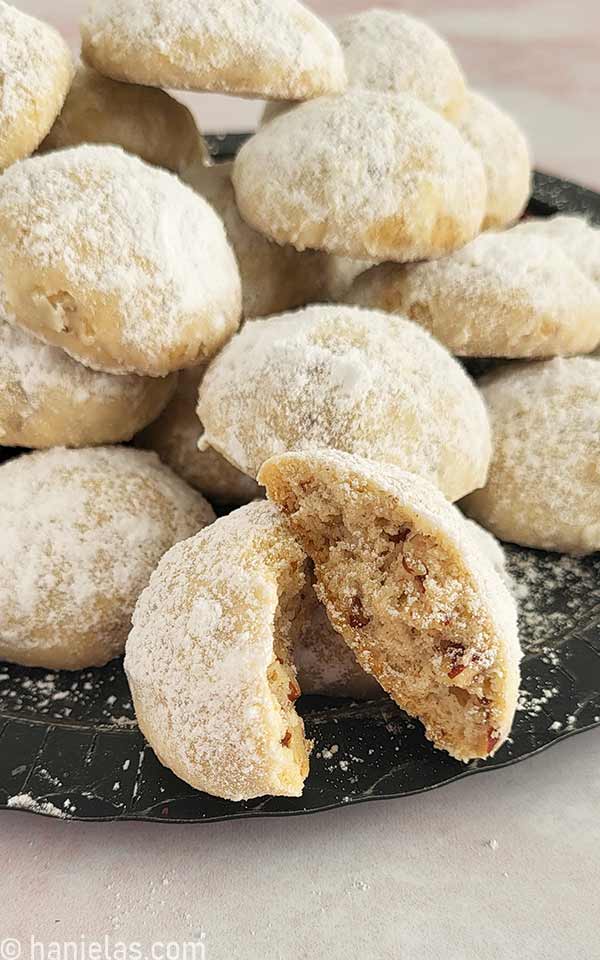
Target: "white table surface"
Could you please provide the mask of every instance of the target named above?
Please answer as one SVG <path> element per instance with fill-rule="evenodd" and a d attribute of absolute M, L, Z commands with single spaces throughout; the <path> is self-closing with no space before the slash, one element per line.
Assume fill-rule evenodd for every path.
<path fill-rule="evenodd" d="M 23 941 L 22 960 L 29 960 L 31 933 L 41 942 L 109 938 L 110 943 L 138 941 L 148 950 L 152 941 L 185 943 L 204 931 L 205 960 L 290 960 L 294 957 L 381 960 L 589 960 L 600 958 L 600 731 L 588 731 L 559 744 L 539 756 L 502 770 L 484 773 L 430 793 L 402 800 L 371 803 L 313 816 L 195 826 L 159 824 L 83 824 L 41 818 L 19 812 L 4 813 L 0 835 L 3 899 L 0 909 L 0 935 Z"/>
<path fill-rule="evenodd" d="M 197 826 L 77 824 L 12 812 L 0 816 L 0 960 L 18 960 L 14 953 L 3 957 L 3 937 L 19 938 L 23 960 L 43 960 L 38 947 L 31 951 L 30 935 L 45 943 L 75 941 L 84 949 L 90 940 L 109 937 L 109 946 L 139 941 L 147 955 L 153 942 L 178 942 L 182 953 L 168 960 L 185 960 L 183 943 L 204 932 L 205 960 L 300 958 L 388 960 L 598 960 L 600 951 L 600 731 L 579 735 L 531 760 L 410 799 L 375 803 L 309 817 Z M 600 5 L 597 0 L 505 0 L 501 2 L 427 0 L 401 5 L 426 15 L 452 38 L 473 82 L 491 92 L 526 124 L 541 166 L 600 188 Z M 243 129 L 254 122 L 259 109 L 254 103 L 206 96 L 193 102 L 206 130 Z M 76 22 L 83 0 L 16 0 L 22 8 L 55 22 L 76 46 Z M 331 16 L 369 5 L 355 0 L 322 0 L 312 6 Z"/>

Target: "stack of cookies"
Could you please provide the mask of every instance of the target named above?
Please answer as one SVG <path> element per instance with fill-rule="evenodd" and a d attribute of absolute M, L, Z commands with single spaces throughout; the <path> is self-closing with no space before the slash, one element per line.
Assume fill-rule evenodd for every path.
<path fill-rule="evenodd" d="M 433 745 L 464 761 L 494 755 L 510 733 L 520 681 L 517 612 L 497 539 L 580 555 L 600 550 L 600 362 L 600 231 L 578 217 L 519 221 L 530 194 L 531 160 L 526 138 L 512 119 L 468 85 L 453 51 L 427 24 L 401 13 L 371 9 L 328 27 L 295 0 L 95 0 L 82 25 L 82 64 L 76 65 L 56 32 L 1 1 L 0 209 L 0 444 L 32 450 L 0 466 L 0 656 L 12 662 L 61 670 L 100 666 L 123 653 L 139 725 L 162 762 L 195 787 L 234 801 L 267 794 L 300 796 L 309 768 L 310 745 L 294 703 L 303 692 L 360 698 L 390 696 L 421 723 Z M 260 127 L 230 164 L 213 164 L 192 114 L 166 90 L 220 91 L 269 101 Z M 493 368 L 476 383 L 466 370 L 472 361 Z"/>

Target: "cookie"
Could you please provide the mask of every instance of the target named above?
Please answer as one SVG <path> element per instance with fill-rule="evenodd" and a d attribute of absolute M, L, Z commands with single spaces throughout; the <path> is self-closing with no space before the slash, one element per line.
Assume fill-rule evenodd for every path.
<path fill-rule="evenodd" d="M 123 652 L 135 603 L 162 554 L 177 541 L 188 537 L 215 518 L 207 502 L 161 464 L 155 454 L 117 447 L 100 447 L 77 450 L 54 449 L 24 455 L 0 465 L 0 563 L 3 573 L 0 582 L 0 658 L 28 666 L 70 670 L 101 666 Z"/>
<path fill-rule="evenodd" d="M 457 356 L 485 358 L 499 357 L 510 358 L 548 357 L 591 352 L 600 340 L 600 303 L 599 290 L 560 245 L 548 237 L 523 231 L 518 226 L 509 231 L 484 233 L 463 249 L 442 260 L 412 265 L 383 264 L 361 275 L 354 284 L 346 298 L 351 304 L 402 314 L 422 325 Z"/>
<path fill-rule="evenodd" d="M 430 483 L 404 471 L 333 451 L 282 454 L 266 463 L 259 474 L 270 498 L 281 507 L 295 536 L 314 561 L 317 594 L 324 602 L 329 618 L 363 666 L 407 713 L 420 719 L 435 746 L 466 762 L 494 754 L 508 736 L 517 704 L 520 656 L 515 603 L 487 556 L 479 550 L 462 516 Z"/>
<path fill-rule="evenodd" d="M 487 485 L 462 501 L 465 511 L 501 539 L 536 548 L 582 555 L 600 550 L 600 365 L 599 359 L 579 357 L 501 367 L 479 381 L 493 422 L 494 450 Z"/>
<path fill-rule="evenodd" d="M 487 184 L 487 203 L 483 229 L 505 227 L 518 220 L 526 206 L 531 192 L 532 168 L 530 150 L 526 137 L 513 118 L 482 94 L 472 91 L 468 95 L 466 107 L 457 121 L 458 128 L 465 138 L 479 153 L 483 162 Z"/>
<path fill-rule="evenodd" d="M 127 0 L 94 0 L 81 26 L 82 54 L 87 63 L 103 74 L 117 80 L 147 85 L 199 91 L 215 91 L 252 97 L 289 100 L 300 100 L 342 91 L 346 84 L 343 55 L 337 39 L 323 22 L 296 0 L 187 0 Z"/>
<path fill-rule="evenodd" d="M 160 414 L 173 395 L 177 384 L 177 375 L 162 379 L 134 376 L 114 376 L 93 371 L 73 360 L 59 348 L 47 346 L 25 331 L 10 325 L 3 319 L 0 309 L 0 446 L 47 448 L 56 446 L 79 447 L 126 441 Z"/>
<path fill-rule="evenodd" d="M 194 537 L 174 547 L 163 558 L 136 606 L 126 652 L 125 664 L 139 726 L 162 763 L 195 788 L 233 801 L 265 795 L 300 796 L 308 773 L 310 744 L 304 738 L 303 722 L 293 706 L 300 693 L 291 656 L 305 575 L 306 558 L 274 506 L 263 501 L 241 508 Z"/>
<path fill-rule="evenodd" d="M 152 87 L 116 82 L 80 64 L 61 113 L 40 148 L 42 152 L 76 146 L 87 143 L 115 145 L 151 164 L 177 172 L 183 170 L 196 161 L 208 159 L 208 149 L 199 132 L 191 111 L 164 91 Z"/>
<path fill-rule="evenodd" d="M 583 217 L 567 215 L 556 215 L 548 218 L 529 218 L 521 222 L 514 228 L 518 233 L 545 237 L 559 244 L 566 254 L 575 261 L 584 274 L 600 289 L 600 228 L 593 225 Z"/>
<path fill-rule="evenodd" d="M 28 15 L 0 0 L 0 172 L 16 161 L 30 156 L 48 133 L 61 110 L 74 76 L 74 63 L 68 47 L 58 32 L 47 24 Z"/>
<path fill-rule="evenodd" d="M 239 211 L 249 224 L 280 244 L 291 243 L 298 249 L 315 248 L 352 259 L 405 261 L 442 256 L 468 243 L 479 231 L 485 212 L 487 186 L 482 161 L 453 125 L 410 95 L 353 90 L 338 97 L 325 97 L 303 104 L 266 124 L 241 148 L 234 165 L 233 179 Z"/>
<path fill-rule="evenodd" d="M 103 372 L 161 376 L 197 364 L 215 353 L 237 328 L 242 310 L 239 271 L 221 222 L 210 206 L 174 175 L 150 166 L 112 146 L 82 146 L 25 160 L 15 165 L 0 179 L 0 267 L 9 310 L 19 324 L 49 344 L 61 347 L 75 359 Z"/>
<path fill-rule="evenodd" d="M 246 325 L 210 365 L 199 390 L 198 414 L 206 430 L 200 446 L 210 446 L 248 475 L 255 478 L 264 460 L 286 450 L 332 447 L 404 467 L 434 480 L 451 500 L 485 483 L 491 448 L 488 418 L 481 396 L 458 362 L 419 327 L 402 318 L 354 308 L 318 305 Z"/>
<path fill-rule="evenodd" d="M 460 115 L 466 103 L 466 85 L 462 70 L 453 52 L 445 40 L 424 21 L 397 11 L 378 9 L 370 9 L 346 17 L 334 23 L 334 30 L 341 44 L 344 55 L 349 89 L 363 89 L 386 93 L 409 93 L 430 108 L 452 120 Z M 284 102 L 274 102 L 266 105 L 263 117 L 263 123 L 290 108 L 291 104 Z"/>
<path fill-rule="evenodd" d="M 243 314 L 246 319 L 264 316 L 301 306 L 322 298 L 325 285 L 326 256 L 314 251 L 297 252 L 291 245 L 280 246 L 264 237 L 246 224 L 239 213 L 231 180 L 232 163 L 221 163 L 208 167 L 197 163 L 185 176 L 185 180 L 210 203 L 222 219 L 239 266 L 242 285 Z"/>
<path fill-rule="evenodd" d="M 196 413 L 198 390 L 205 367 L 181 372 L 175 395 L 162 414 L 136 437 L 136 446 L 154 450 L 163 462 L 193 487 L 201 492 L 210 502 L 219 506 L 236 506 L 247 503 L 261 495 L 261 489 L 253 479 L 238 470 L 211 448 L 203 452 L 198 451 L 198 442 L 203 432 L 203 427 Z"/>

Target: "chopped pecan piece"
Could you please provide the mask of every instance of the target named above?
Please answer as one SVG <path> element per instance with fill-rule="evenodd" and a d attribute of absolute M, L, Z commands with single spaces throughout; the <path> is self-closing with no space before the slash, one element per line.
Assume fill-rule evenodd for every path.
<path fill-rule="evenodd" d="M 285 747 L 289 746 L 289 745 L 291 741 L 291 731 L 288 730 L 284 736 L 281 741 L 281 745 Z"/>
<path fill-rule="evenodd" d="M 300 687 L 294 680 L 290 680 L 289 684 L 289 688 L 288 697 L 289 701 L 293 703 L 300 697 L 301 693 Z"/>
<path fill-rule="evenodd" d="M 390 541 L 394 543 L 403 543 L 407 540 L 411 533 L 411 529 L 408 527 L 401 527 L 396 534 L 385 533 L 386 538 Z"/>
<path fill-rule="evenodd" d="M 361 629 L 365 627 L 369 624 L 371 618 L 365 613 L 361 599 L 357 595 L 352 599 L 350 611 L 348 617 L 348 622 L 351 627 Z"/>

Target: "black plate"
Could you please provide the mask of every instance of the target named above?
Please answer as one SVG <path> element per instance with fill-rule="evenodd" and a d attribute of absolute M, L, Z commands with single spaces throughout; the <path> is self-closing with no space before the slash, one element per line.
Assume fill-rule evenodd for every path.
<path fill-rule="evenodd" d="M 357 802 L 403 796 L 431 789 L 465 776 L 515 763 L 573 734 L 600 725 L 600 554 L 580 560 L 507 546 L 509 568 L 521 595 L 521 636 L 524 649 L 522 696 L 511 737 L 493 759 L 464 765 L 433 749 L 423 736 L 421 727 L 389 701 L 361 703 L 312 697 L 300 698 L 299 708 L 315 746 L 303 798 L 268 798 L 238 804 L 197 793 L 161 766 L 137 729 L 124 673 L 118 660 L 101 669 L 69 674 L 0 665 L 0 807 L 84 820 L 138 819 L 177 822 L 206 822 L 233 818 L 309 813 Z M 539 216 L 557 212 L 584 213 L 600 224 L 600 196 L 574 184 L 536 172 L 530 212 Z M 211 149 L 221 159 L 233 155 L 243 137 L 212 138 Z"/>

